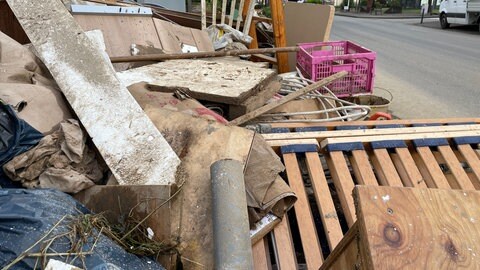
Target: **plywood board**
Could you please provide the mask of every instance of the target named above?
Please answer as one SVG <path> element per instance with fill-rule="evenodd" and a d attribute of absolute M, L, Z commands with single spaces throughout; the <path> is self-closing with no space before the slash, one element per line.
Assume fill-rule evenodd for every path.
<path fill-rule="evenodd" d="M 176 154 L 124 86 L 116 79 L 114 71 L 102 56 L 102 52 L 96 47 L 77 24 L 61 2 L 54 0 L 8 0 L 9 4 L 31 41 L 40 57 L 51 73 L 90 136 L 101 155 L 120 184 L 167 184 L 175 182 L 175 173 L 180 161 Z"/>
<path fill-rule="evenodd" d="M 204 100 L 229 104 L 240 104 L 247 98 L 257 92 L 274 79 L 275 73 L 273 70 L 264 68 L 260 64 L 256 66 L 246 61 L 239 60 L 235 61 L 224 61 L 220 59 L 212 60 L 176 60 L 163 62 L 117 73 L 119 80 L 125 85 L 130 85 L 134 83 L 144 81 L 150 84 L 154 88 L 161 91 L 163 89 L 167 90 L 172 89 L 181 91 L 194 98 Z"/>
<path fill-rule="evenodd" d="M 286 32 L 287 46 L 295 46 L 299 43 L 318 42 L 327 41 L 329 40 L 330 32 L 333 22 L 335 8 L 331 5 L 324 5 L 304 3 L 287 2 L 284 7 L 285 13 L 285 28 Z M 296 64 L 296 54 L 290 53 L 288 57 L 288 60 L 290 71 L 294 71 Z"/>
<path fill-rule="evenodd" d="M 480 269 L 480 233 L 480 210 L 478 206 L 480 202 L 480 191 L 463 191 L 434 189 L 356 186 L 354 193 L 356 200 L 358 220 L 360 227 L 360 244 L 364 253 L 363 264 L 368 269 Z"/>
<path fill-rule="evenodd" d="M 88 31 L 98 29 L 102 31 L 104 36 L 107 52 L 110 57 L 123 56 L 131 55 L 130 50 L 132 44 L 148 45 L 158 48 L 162 48 L 156 29 L 151 17 L 142 16 L 120 15 L 80 14 L 74 15 L 75 20 L 81 27 L 84 31 Z"/>

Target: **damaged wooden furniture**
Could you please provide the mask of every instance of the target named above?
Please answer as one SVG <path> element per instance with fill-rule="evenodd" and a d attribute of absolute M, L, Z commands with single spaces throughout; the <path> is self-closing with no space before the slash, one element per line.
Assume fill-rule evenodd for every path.
<path fill-rule="evenodd" d="M 469 194 L 473 190 L 480 190 L 480 152 L 478 148 L 480 141 L 480 118 L 459 118 L 451 119 L 376 121 L 315 123 L 288 123 L 263 125 L 260 129 L 265 139 L 282 158 L 286 169 L 287 181 L 299 198 L 293 209 L 272 232 L 253 246 L 255 267 L 261 269 L 276 267 L 288 269 L 304 266 L 308 269 L 316 269 L 321 266 L 332 269 L 353 269 L 356 262 L 357 252 L 354 245 L 348 245 L 349 241 L 356 241 L 358 224 L 352 191 L 356 185 L 375 187 L 404 187 L 437 189 L 462 190 Z M 462 256 L 458 257 L 456 263 L 448 253 L 441 253 L 445 267 L 456 265 L 478 265 L 471 251 L 459 241 L 470 236 L 453 234 L 453 244 Z M 374 253 L 371 248 L 370 253 L 375 254 L 373 266 L 379 269 L 386 269 L 374 263 L 383 263 L 381 258 L 393 253 Z M 400 221 L 419 211 L 429 212 L 430 208 L 422 207 L 397 216 Z M 432 261 L 430 256 L 411 258 L 412 263 Z M 363 216 L 391 215 L 383 209 L 375 208 L 380 213 L 370 213 Z M 420 229 L 404 241 L 417 237 L 421 240 L 425 235 Z M 381 224 L 367 223 L 366 228 L 379 228 Z M 337 265 L 330 262 L 332 256 L 341 258 Z M 479 217 L 473 212 L 465 212 L 475 220 Z M 425 254 L 423 245 L 417 254 Z M 421 266 L 416 267 L 412 264 L 411 269 L 425 269 Z M 445 244 L 448 239 L 434 240 Z M 378 196 L 378 204 L 383 203 L 382 197 Z M 402 251 L 407 242 L 401 242 Z M 412 254 L 405 248 L 405 254 Z M 394 213 L 401 211 L 392 208 Z M 416 225 L 423 226 L 420 220 Z M 449 226 L 452 230 L 458 226 Z M 373 269 L 369 266 L 361 269 Z M 324 259 L 329 263 L 324 266 Z M 368 245 L 376 246 L 376 242 Z"/>
<path fill-rule="evenodd" d="M 390 187 L 358 186 L 354 189 L 354 196 L 356 203 L 357 221 L 322 266 L 321 269 L 456 269 L 460 268 L 469 269 L 480 269 L 480 259 L 477 255 L 480 250 L 479 239 L 480 223 L 478 223 L 480 198 L 480 191 L 471 191 Z"/>

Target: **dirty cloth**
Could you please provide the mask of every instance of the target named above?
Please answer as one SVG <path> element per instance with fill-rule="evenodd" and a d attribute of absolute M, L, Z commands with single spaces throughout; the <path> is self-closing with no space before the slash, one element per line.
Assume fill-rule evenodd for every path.
<path fill-rule="evenodd" d="M 3 166 L 5 174 L 14 181 L 19 181 L 25 188 L 52 188 L 71 193 L 76 193 L 93 185 L 103 178 L 103 173 L 105 169 L 97 162 L 94 152 L 87 147 L 86 142 L 86 136 L 79 125 L 77 120 L 71 119 L 61 123 L 56 131 L 51 134 L 46 136 L 40 141 L 38 145 L 26 152 L 17 156 Z"/>
<path fill-rule="evenodd" d="M 45 134 L 51 133 L 58 124 L 64 120 L 72 117 L 68 104 L 49 73 L 42 63 L 27 46 L 23 46 L 0 31 L 0 97 L 5 103 L 15 106 L 21 103 L 24 109 L 18 112 L 19 117 L 29 123 L 32 127 Z"/>
<path fill-rule="evenodd" d="M 247 162 L 244 176 L 247 195 L 247 201 L 250 224 L 251 226 L 264 217 L 267 213 L 271 212 L 278 217 L 282 217 L 293 205 L 297 198 L 285 181 L 278 174 L 286 169 L 283 165 L 279 158 L 265 141 L 261 135 L 255 134 L 252 144 L 249 158 Z"/>

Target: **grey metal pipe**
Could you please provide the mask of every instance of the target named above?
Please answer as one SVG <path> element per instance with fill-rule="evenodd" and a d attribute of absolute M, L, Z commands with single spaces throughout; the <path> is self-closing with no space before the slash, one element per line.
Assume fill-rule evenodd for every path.
<path fill-rule="evenodd" d="M 215 265 L 215 269 L 253 269 L 253 262 L 251 246 L 251 242 L 249 234 L 249 226 L 243 169 L 242 162 L 235 160 L 225 159 L 214 162 L 210 167 L 212 184 L 213 200 L 213 205 L 212 209 L 213 215 L 213 229 Z"/>

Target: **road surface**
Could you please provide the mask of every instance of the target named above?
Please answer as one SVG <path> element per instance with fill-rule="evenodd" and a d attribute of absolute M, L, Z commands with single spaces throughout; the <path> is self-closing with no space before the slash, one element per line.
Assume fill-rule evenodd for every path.
<path fill-rule="evenodd" d="M 377 52 L 377 68 L 374 93 L 383 96 L 389 95 L 381 89 L 386 89 L 392 93 L 394 97 L 390 109 L 394 115 L 400 118 L 432 118 L 455 117 L 480 117 L 480 34 L 477 30 L 467 27 L 463 27 L 445 30 L 439 29 L 437 19 L 428 19 L 424 25 L 419 25 L 419 20 L 405 19 L 367 19 L 336 16 L 333 25 L 330 40 L 351 40 Z"/>

